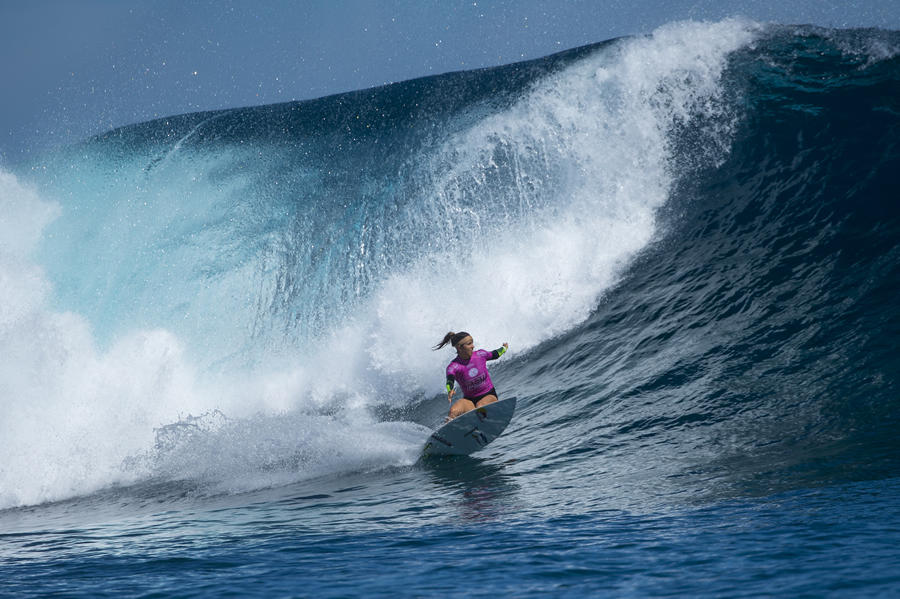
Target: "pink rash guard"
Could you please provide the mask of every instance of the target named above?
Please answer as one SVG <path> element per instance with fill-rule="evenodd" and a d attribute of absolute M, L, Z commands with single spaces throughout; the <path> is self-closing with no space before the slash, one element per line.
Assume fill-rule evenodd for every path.
<path fill-rule="evenodd" d="M 454 377 L 462 389 L 465 397 L 471 399 L 488 393 L 493 387 L 486 364 L 488 360 L 496 359 L 491 351 L 483 350 L 476 350 L 468 360 L 458 357 L 449 364 L 446 371 L 447 378 Z"/>

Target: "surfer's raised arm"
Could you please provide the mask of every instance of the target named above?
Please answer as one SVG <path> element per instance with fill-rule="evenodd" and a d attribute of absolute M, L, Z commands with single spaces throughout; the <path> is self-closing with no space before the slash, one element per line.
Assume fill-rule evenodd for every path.
<path fill-rule="evenodd" d="M 457 352 L 457 356 L 446 368 L 448 401 L 452 403 L 454 394 L 454 384 L 458 382 L 463 392 L 463 398 L 452 404 L 447 419 L 452 419 L 477 407 L 498 401 L 498 395 L 492 383 L 485 362 L 497 359 L 507 351 L 509 343 L 503 343 L 502 347 L 492 351 L 474 349 L 474 339 L 466 332 L 448 332 L 441 341 L 432 349 L 437 350 L 450 344 Z"/>

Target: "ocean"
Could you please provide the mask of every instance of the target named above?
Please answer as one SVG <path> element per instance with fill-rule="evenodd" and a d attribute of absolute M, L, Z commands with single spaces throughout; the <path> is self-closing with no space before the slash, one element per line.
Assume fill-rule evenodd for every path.
<path fill-rule="evenodd" d="M 728 21 L 671 23 L 646 36 L 615 39 L 523 63 L 435 76 L 315 100 L 182 115 L 130 125 L 0 169 L 0 595 L 12 597 L 368 597 L 372 596 L 649 597 L 888 597 L 900 594 L 900 33 Z M 510 348 L 490 369 L 500 397 L 518 396 L 518 409 L 505 433 L 483 451 L 466 457 L 420 459 L 421 446 L 448 411 L 443 374 L 453 350 L 431 351 L 447 331 L 470 331 L 479 349 Z"/>

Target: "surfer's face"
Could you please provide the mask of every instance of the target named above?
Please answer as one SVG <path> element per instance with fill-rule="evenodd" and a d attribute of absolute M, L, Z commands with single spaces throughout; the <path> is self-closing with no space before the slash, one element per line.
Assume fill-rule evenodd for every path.
<path fill-rule="evenodd" d="M 474 341 L 471 336 L 467 336 L 456 345 L 456 349 L 459 356 L 464 359 L 467 359 L 471 357 L 474 351 Z"/>

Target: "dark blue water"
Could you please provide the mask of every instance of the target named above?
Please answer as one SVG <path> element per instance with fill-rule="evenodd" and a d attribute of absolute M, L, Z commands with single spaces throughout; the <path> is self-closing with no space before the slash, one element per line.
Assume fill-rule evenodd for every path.
<path fill-rule="evenodd" d="M 666 26 L 647 38 L 618 40 L 519 65 L 435 77 L 308 102 L 173 117 L 113 131 L 2 175 L 0 235 L 0 409 L 0 593 L 16 596 L 387 596 L 453 595 L 886 597 L 900 593 L 900 442 L 897 438 L 900 384 L 900 174 L 900 34 L 883 31 L 835 31 L 731 22 Z M 485 451 L 466 458 L 418 460 L 420 445 L 448 408 L 441 390 L 448 353 L 428 351 L 449 329 L 471 331 L 478 347 L 511 346 L 491 372 L 500 394 L 519 396 L 519 409 L 506 433 Z"/>

